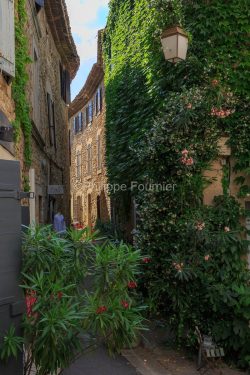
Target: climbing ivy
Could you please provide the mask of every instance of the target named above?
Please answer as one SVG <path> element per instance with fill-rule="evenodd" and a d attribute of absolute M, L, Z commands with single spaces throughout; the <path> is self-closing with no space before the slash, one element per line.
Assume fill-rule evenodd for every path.
<path fill-rule="evenodd" d="M 167 318 L 179 341 L 193 347 L 196 343 L 193 333 L 195 325 L 199 325 L 202 331 L 213 334 L 234 358 L 238 358 L 240 366 L 250 366 L 250 348 L 249 310 L 250 306 L 249 275 L 244 258 L 249 243 L 241 238 L 245 235 L 240 223 L 245 214 L 235 197 L 230 196 L 228 189 L 228 170 L 224 168 L 222 181 L 223 195 L 215 198 L 212 206 L 205 206 L 203 202 L 204 190 L 211 182 L 205 175 L 219 155 L 218 141 L 222 135 L 228 137 L 232 153 L 234 172 L 238 174 L 239 196 L 243 198 L 250 194 L 247 179 L 250 173 L 249 81 L 249 55 L 248 42 L 250 9 L 247 0 L 233 0 L 229 2 L 222 0 L 111 0 L 108 21 L 104 37 L 104 49 L 107 116 L 106 128 L 108 177 L 111 184 L 125 184 L 129 187 L 132 181 L 144 183 L 169 183 L 173 188 L 167 191 L 117 191 L 113 196 L 121 222 L 127 223 L 131 199 L 134 194 L 138 207 L 138 230 L 135 244 L 150 257 L 146 265 L 142 288 L 151 310 Z M 160 36 L 165 27 L 180 24 L 189 35 L 189 47 L 187 60 L 175 65 L 165 62 L 160 42 Z"/>
<path fill-rule="evenodd" d="M 26 68 L 31 61 L 28 51 L 28 41 L 25 33 L 25 29 L 27 18 L 25 6 L 26 2 L 25 0 L 17 0 L 15 3 L 15 29 L 16 51 L 16 75 L 13 84 L 13 98 L 15 102 L 15 110 L 16 118 L 14 124 L 16 143 L 19 139 L 20 141 L 21 129 L 24 137 L 24 160 L 27 167 L 31 165 L 31 138 L 32 126 L 30 118 L 30 110 L 26 95 L 26 88 L 28 80 L 28 74 Z"/>

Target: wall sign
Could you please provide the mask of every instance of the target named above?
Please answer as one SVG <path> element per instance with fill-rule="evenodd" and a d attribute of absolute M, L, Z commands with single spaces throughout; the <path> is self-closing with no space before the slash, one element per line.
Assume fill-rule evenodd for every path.
<path fill-rule="evenodd" d="M 48 194 L 51 195 L 63 195 L 64 193 L 64 186 L 62 185 L 49 185 L 48 188 Z"/>

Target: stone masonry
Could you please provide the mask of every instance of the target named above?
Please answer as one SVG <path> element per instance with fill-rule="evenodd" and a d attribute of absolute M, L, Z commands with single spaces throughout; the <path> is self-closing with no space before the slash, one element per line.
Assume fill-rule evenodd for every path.
<path fill-rule="evenodd" d="M 110 221 L 110 200 L 107 191 L 107 181 L 105 159 L 105 90 L 103 76 L 103 72 L 100 48 L 99 47 L 98 58 L 98 62 L 93 67 L 83 88 L 71 105 L 70 110 L 71 146 L 71 210 L 72 220 L 79 223 L 84 226 L 88 226 L 93 227 L 97 220 L 104 222 Z M 89 103 L 93 103 L 93 118 L 91 122 L 86 121 L 86 109 L 89 105 Z M 102 102 L 101 109 L 97 97 L 101 91 Z"/>

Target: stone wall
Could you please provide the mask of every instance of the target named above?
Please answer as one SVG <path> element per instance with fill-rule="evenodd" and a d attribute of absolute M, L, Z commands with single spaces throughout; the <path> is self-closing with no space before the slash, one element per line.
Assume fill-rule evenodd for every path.
<path fill-rule="evenodd" d="M 94 111 L 92 124 L 87 125 L 83 130 L 76 134 L 74 134 L 73 127 L 73 117 L 77 115 L 77 112 L 70 120 L 72 137 L 71 160 L 71 207 L 72 221 L 79 222 L 84 226 L 94 226 L 98 218 L 97 202 L 100 201 L 100 221 L 105 222 L 110 221 L 110 200 L 107 191 L 107 181 L 105 159 L 105 98 L 103 98 L 103 107 L 97 116 Z M 91 144 L 92 146 L 92 173 L 88 173 L 88 162 L 87 147 Z M 77 155 L 79 152 L 81 156 L 81 169 L 80 178 L 77 177 Z M 98 168 L 98 135 L 100 137 L 101 153 L 101 168 Z M 104 84 L 102 79 L 101 85 L 103 94 L 104 92 Z M 92 97 L 93 101 L 95 97 L 95 92 Z M 84 107 L 79 111 L 84 111 L 85 107 Z"/>
<path fill-rule="evenodd" d="M 45 10 L 42 8 L 37 15 L 33 1 L 27 0 L 27 7 L 28 20 L 27 29 L 27 33 L 29 44 L 30 55 L 33 61 L 28 67 L 29 80 L 27 90 L 27 95 L 30 106 L 30 115 L 33 123 L 32 140 L 32 163 L 31 168 L 35 169 L 36 216 L 36 223 L 42 223 L 51 222 L 53 213 L 58 210 L 62 211 L 69 222 L 70 205 L 69 190 L 69 159 L 68 126 L 68 108 L 61 95 L 60 64 L 63 65 L 52 35 L 46 16 Z M 51 145 L 48 113 L 47 94 L 49 94 L 54 104 L 56 147 Z M 49 185 L 64 185 L 64 196 L 48 196 L 47 191 Z"/>

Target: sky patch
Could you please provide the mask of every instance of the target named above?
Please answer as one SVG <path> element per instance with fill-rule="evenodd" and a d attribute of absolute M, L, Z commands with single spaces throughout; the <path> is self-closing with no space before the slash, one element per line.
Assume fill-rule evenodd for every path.
<path fill-rule="evenodd" d="M 72 89 L 72 101 L 83 86 L 90 71 L 92 66 L 97 60 L 97 31 L 105 27 L 108 13 L 108 6 L 109 0 L 66 0 L 72 32 L 81 61 L 81 65 L 77 75 L 72 84 L 71 91 Z"/>

